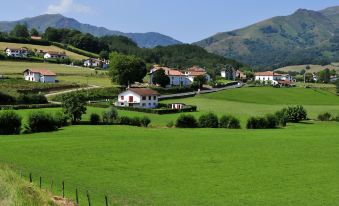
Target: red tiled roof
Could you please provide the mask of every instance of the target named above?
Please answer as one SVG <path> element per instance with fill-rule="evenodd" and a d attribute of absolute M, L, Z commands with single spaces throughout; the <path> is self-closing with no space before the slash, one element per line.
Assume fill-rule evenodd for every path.
<path fill-rule="evenodd" d="M 33 73 L 38 73 L 45 76 L 56 76 L 56 74 L 48 70 L 42 69 L 28 69 L 24 71 L 26 72 L 28 70 L 32 72 Z"/>
<path fill-rule="evenodd" d="M 194 66 L 190 68 L 189 67 L 188 72 L 205 72 L 205 69 L 202 68 L 197 66 Z"/>
<path fill-rule="evenodd" d="M 129 88 L 128 90 L 133 92 L 141 96 L 151 96 L 153 95 L 157 96 L 160 94 L 156 91 L 148 88 Z"/>
<path fill-rule="evenodd" d="M 268 71 L 264 72 L 257 72 L 256 71 L 255 76 L 281 76 L 281 74 L 275 73 L 272 71 Z"/>
<path fill-rule="evenodd" d="M 181 72 L 177 70 L 171 69 L 169 69 L 167 73 L 167 75 L 174 76 L 182 76 L 185 75 Z"/>
<path fill-rule="evenodd" d="M 191 71 L 187 74 L 190 76 L 201 76 L 206 75 L 206 72 L 200 71 Z"/>

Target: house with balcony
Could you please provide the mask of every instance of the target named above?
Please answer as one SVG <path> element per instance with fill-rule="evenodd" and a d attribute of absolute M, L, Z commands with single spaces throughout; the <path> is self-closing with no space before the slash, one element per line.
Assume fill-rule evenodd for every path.
<path fill-rule="evenodd" d="M 185 75 L 190 82 L 191 83 L 193 83 L 194 79 L 195 78 L 199 76 L 205 76 L 207 82 L 210 82 L 211 81 L 211 77 L 210 76 L 206 71 L 206 70 L 200 67 L 194 66 L 190 68 L 185 72 Z"/>
<path fill-rule="evenodd" d="M 288 74 L 282 74 L 276 73 L 273 71 L 268 71 L 264 72 L 256 72 L 255 75 L 255 81 L 260 81 L 261 83 L 270 84 L 274 86 L 278 85 L 283 86 L 289 86 L 293 84 L 293 80 L 291 76 Z"/>
<path fill-rule="evenodd" d="M 127 90 L 123 92 L 118 95 L 118 100 L 115 104 L 116 106 L 121 107 L 128 107 L 147 108 L 157 108 L 158 106 L 159 100 L 159 96 L 160 96 L 158 92 L 148 88 L 128 88 Z"/>
<path fill-rule="evenodd" d="M 169 77 L 170 81 L 170 84 L 167 86 L 188 86 L 192 83 L 191 82 L 187 77 L 185 74 L 178 70 L 166 67 L 163 67 L 156 65 L 151 69 L 150 74 L 150 84 L 154 84 L 153 81 L 153 76 L 155 72 L 161 69 L 165 71 L 165 74 Z"/>
<path fill-rule="evenodd" d="M 68 57 L 65 52 L 60 52 L 48 51 L 44 53 L 44 59 L 67 59 Z"/>

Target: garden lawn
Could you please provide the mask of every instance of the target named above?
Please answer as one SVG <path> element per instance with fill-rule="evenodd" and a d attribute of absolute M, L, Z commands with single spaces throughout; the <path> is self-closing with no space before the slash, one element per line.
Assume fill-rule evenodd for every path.
<path fill-rule="evenodd" d="M 0 136 L 0 163 L 10 165 L 17 171 L 22 171 L 25 178 L 32 171 L 34 183 L 38 184 L 38 177 L 42 176 L 43 188 L 50 188 L 50 179 L 54 180 L 54 194 L 60 195 L 61 181 L 65 181 L 66 196 L 74 199 L 76 187 L 80 191 L 80 204 L 87 205 L 85 193 L 88 189 L 93 205 L 104 205 L 104 194 L 108 195 L 111 205 L 258 205 L 336 205 L 339 201 L 339 164 L 338 160 L 339 156 L 339 123 L 319 123 L 291 124 L 286 129 L 264 130 L 187 129 L 150 129 L 122 126 L 75 126 L 67 127 L 57 132 L 15 136 Z"/>

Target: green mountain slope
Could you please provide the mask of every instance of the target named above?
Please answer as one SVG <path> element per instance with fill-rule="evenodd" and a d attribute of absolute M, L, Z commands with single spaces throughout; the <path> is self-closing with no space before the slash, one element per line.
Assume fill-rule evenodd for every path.
<path fill-rule="evenodd" d="M 95 36 L 116 35 L 120 35 L 125 36 L 130 38 L 134 41 L 141 47 L 145 47 L 149 48 L 157 46 L 164 46 L 178 44 L 182 43 L 168 36 L 158 33 L 153 32 L 143 33 L 125 33 L 118 31 L 114 31 L 107 29 L 103 27 L 98 27 L 87 24 L 83 24 L 72 18 L 68 18 L 63 16 L 59 14 L 46 14 L 35 17 L 29 18 L 25 18 L 21 20 L 15 21 L 0 21 L 0 31 L 4 32 L 8 32 L 13 29 L 16 24 L 27 24 L 28 28 L 36 28 L 38 31 L 43 32 L 49 27 L 60 28 L 64 28 L 75 29 L 80 31 L 84 33 L 89 33 Z"/>
<path fill-rule="evenodd" d="M 273 68 L 289 64 L 294 64 L 299 62 L 303 63 L 309 61 L 314 61 L 309 63 L 318 63 L 337 60 L 338 56 L 334 54 L 339 51 L 336 42 L 336 37 L 339 36 L 339 7 L 333 7 L 320 11 L 315 11 L 300 9 L 289 16 L 281 16 L 272 18 L 241 29 L 228 32 L 220 33 L 194 44 L 201 46 L 209 51 L 229 58 L 233 58 L 256 67 L 269 67 Z"/>

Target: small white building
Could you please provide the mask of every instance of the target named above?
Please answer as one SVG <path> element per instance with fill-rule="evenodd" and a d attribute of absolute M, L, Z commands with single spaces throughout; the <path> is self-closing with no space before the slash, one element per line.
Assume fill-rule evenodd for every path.
<path fill-rule="evenodd" d="M 205 76 L 207 82 L 210 82 L 211 81 L 211 77 L 210 76 L 206 71 L 205 69 L 195 66 L 190 68 L 185 72 L 186 77 L 189 79 L 190 83 L 193 83 L 194 79 L 195 78 L 199 76 Z"/>
<path fill-rule="evenodd" d="M 159 93 L 151 89 L 147 88 L 130 88 L 123 92 L 118 95 L 118 100 L 115 105 L 121 107 L 128 107 L 147 108 L 155 108 L 159 105 L 158 104 Z"/>
<path fill-rule="evenodd" d="M 28 54 L 28 50 L 24 48 L 19 48 L 21 49 L 15 48 L 7 48 L 3 51 L 5 51 L 6 55 L 10 57 L 21 58 L 27 58 Z"/>
<path fill-rule="evenodd" d="M 44 55 L 44 59 L 67 59 L 68 57 L 65 53 L 59 52 L 47 51 L 49 52 L 45 52 Z"/>
<path fill-rule="evenodd" d="M 56 81 L 56 74 L 48 70 L 42 69 L 28 69 L 24 71 L 24 79 L 27 81 L 37 82 L 48 83 L 55 83 Z"/>
<path fill-rule="evenodd" d="M 221 77 L 229 80 L 235 80 L 236 78 L 236 71 L 233 67 L 229 67 L 229 68 L 222 69 L 221 72 Z"/>
<path fill-rule="evenodd" d="M 273 71 L 267 71 L 265 72 L 256 72 L 255 75 L 255 81 L 260 81 L 260 82 L 268 84 L 269 82 L 271 85 L 275 85 L 284 84 L 282 85 L 292 84 L 293 79 L 292 78 L 289 74 L 280 74 L 276 73 Z"/>

